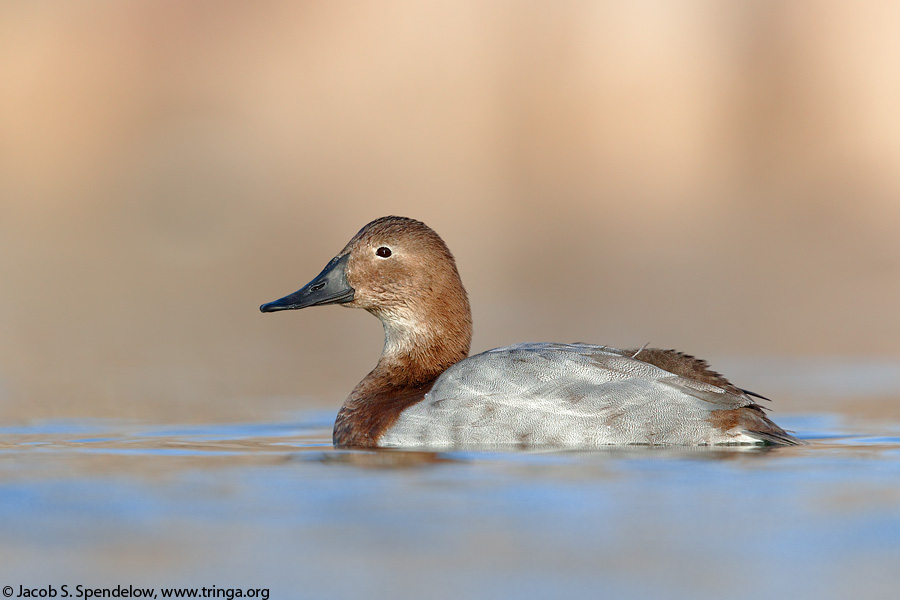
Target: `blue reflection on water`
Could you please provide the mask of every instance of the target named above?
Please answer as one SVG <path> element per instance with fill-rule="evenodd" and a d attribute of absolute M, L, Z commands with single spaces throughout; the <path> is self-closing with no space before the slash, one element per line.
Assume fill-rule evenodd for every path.
<path fill-rule="evenodd" d="M 594 596 L 692 598 L 767 594 L 830 597 L 864 597 L 895 590 L 900 579 L 900 489 L 900 437 L 895 423 L 863 423 L 856 431 L 838 414 L 782 416 L 778 421 L 814 443 L 807 447 L 752 451 L 664 448 L 621 448 L 590 452 L 369 452 L 333 450 L 329 443 L 332 413 L 282 422 L 173 427 L 83 421 L 43 423 L 0 431 L 0 559 L 18 583 L 41 585 L 53 578 L 60 583 L 249 586 L 268 586 L 275 597 L 356 597 L 503 598 L 571 594 Z"/>

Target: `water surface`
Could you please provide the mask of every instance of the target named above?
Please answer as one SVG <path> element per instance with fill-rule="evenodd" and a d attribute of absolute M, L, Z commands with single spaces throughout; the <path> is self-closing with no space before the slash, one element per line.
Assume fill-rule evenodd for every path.
<path fill-rule="evenodd" d="M 276 422 L 179 426 L 158 426 L 111 421 L 46 421 L 0 430 L 0 584 L 17 586 L 132 586 L 270 589 L 271 598 L 358 597 L 500 598 L 557 596 L 682 598 L 774 596 L 834 598 L 887 597 L 900 585 L 900 424 L 827 414 L 782 415 L 778 421 L 812 443 L 795 449 L 620 448 L 588 452 L 374 452 L 334 450 L 330 443 L 331 412 L 294 414 Z"/>

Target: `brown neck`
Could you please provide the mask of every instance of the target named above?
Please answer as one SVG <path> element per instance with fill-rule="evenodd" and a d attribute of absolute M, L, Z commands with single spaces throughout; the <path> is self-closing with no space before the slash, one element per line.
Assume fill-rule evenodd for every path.
<path fill-rule="evenodd" d="M 351 446 L 374 447 L 381 436 L 396 420 L 402 411 L 422 400 L 437 378 L 448 368 L 468 356 L 471 337 L 471 320 L 468 303 L 464 301 L 457 310 L 449 313 L 445 310 L 438 320 L 429 320 L 429 315 L 419 315 L 415 318 L 406 318 L 402 315 L 377 315 L 383 321 L 385 332 L 385 347 L 377 365 L 356 387 L 342 406 L 335 424 L 333 439 L 336 446 Z M 429 327 L 416 327 L 425 322 Z"/>

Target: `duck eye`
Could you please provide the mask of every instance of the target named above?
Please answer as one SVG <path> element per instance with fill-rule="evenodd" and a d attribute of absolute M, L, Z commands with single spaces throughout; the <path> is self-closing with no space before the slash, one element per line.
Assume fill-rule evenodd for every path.
<path fill-rule="evenodd" d="M 382 246 L 383 247 L 379 247 L 376 251 L 376 253 L 379 257 L 386 258 L 387 258 L 391 256 L 392 252 L 389 248 Z"/>

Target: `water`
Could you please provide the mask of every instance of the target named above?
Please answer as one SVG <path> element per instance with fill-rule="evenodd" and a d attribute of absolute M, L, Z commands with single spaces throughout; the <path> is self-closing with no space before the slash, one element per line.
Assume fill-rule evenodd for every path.
<path fill-rule="evenodd" d="M 0 431 L 0 586 L 66 589 L 74 597 L 76 584 L 97 588 L 138 586 L 264 589 L 274 598 L 383 598 L 660 597 L 673 598 L 774 596 L 832 598 L 890 597 L 900 584 L 900 424 L 847 418 L 837 414 L 780 416 L 778 421 L 812 443 L 806 447 L 764 449 L 630 448 L 585 452 L 446 453 L 337 451 L 330 444 L 331 413 L 304 413 L 271 423 L 160 427 L 111 421 L 46 421 Z"/>

